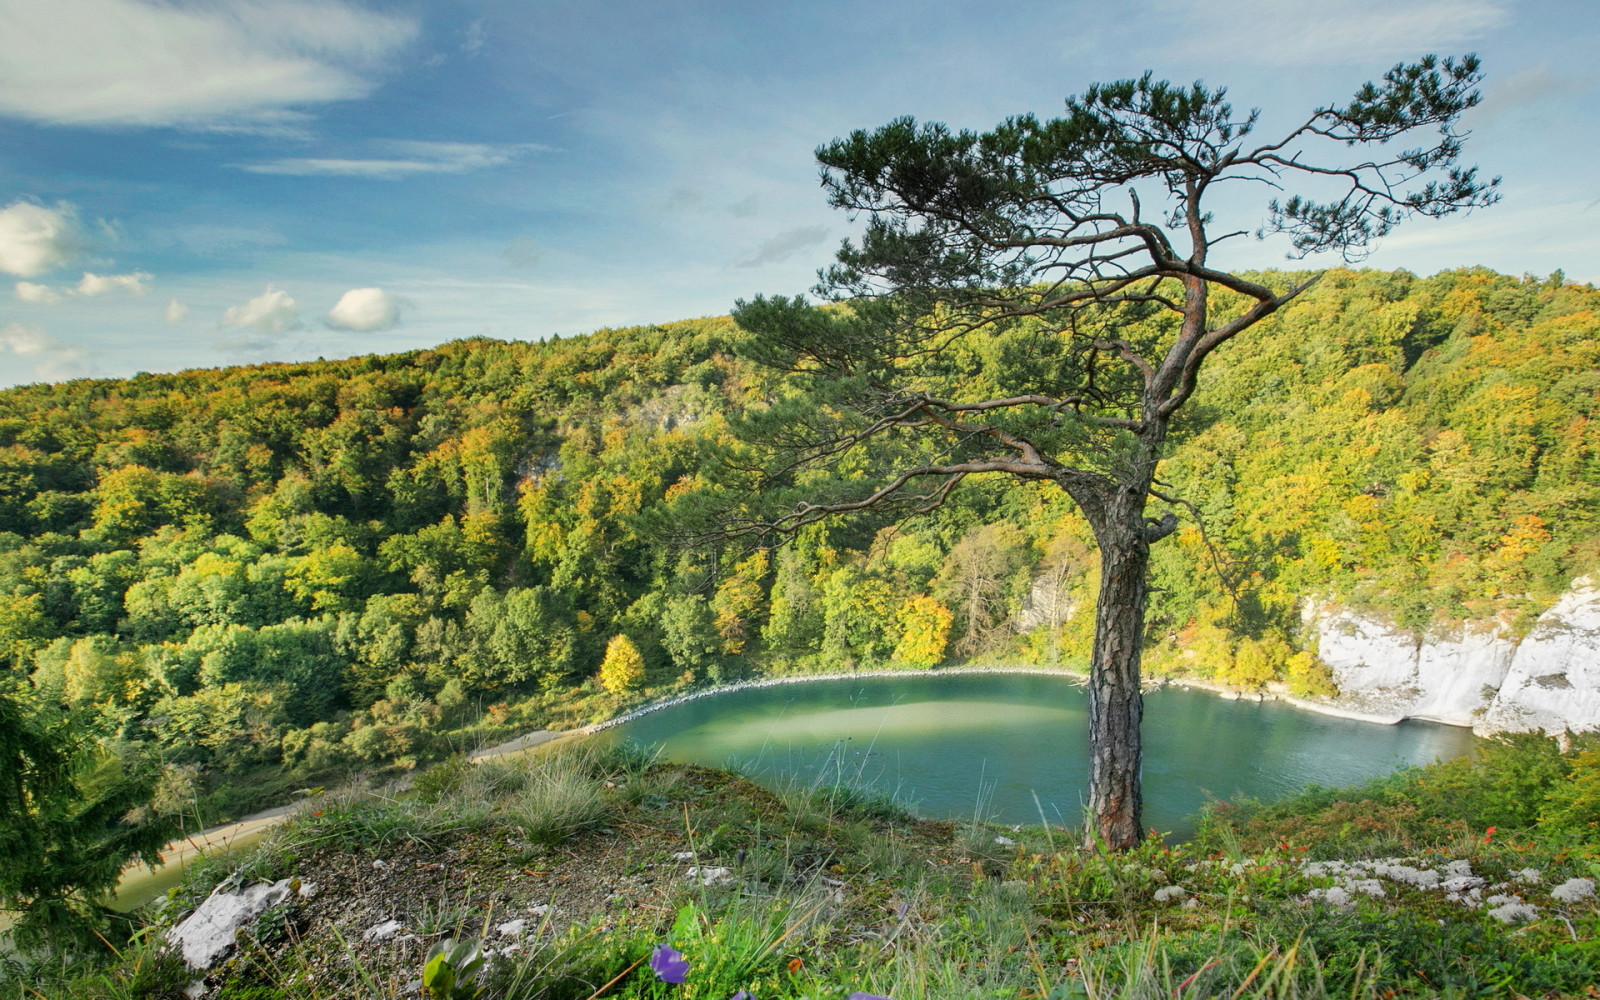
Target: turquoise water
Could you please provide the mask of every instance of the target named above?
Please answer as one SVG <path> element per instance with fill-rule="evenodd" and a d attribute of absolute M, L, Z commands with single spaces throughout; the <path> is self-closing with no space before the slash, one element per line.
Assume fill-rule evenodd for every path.
<path fill-rule="evenodd" d="M 1065 678 L 1019 674 L 967 674 L 830 680 L 735 691 L 662 709 L 609 731 L 617 737 L 661 745 L 668 760 L 732 768 L 765 785 L 861 782 L 897 796 L 921 815 L 939 818 L 980 818 L 1008 824 L 1049 822 L 1078 825 L 1087 777 L 1086 699 L 1082 689 Z M 1388 726 L 1319 715 L 1274 702 L 1230 701 L 1205 692 L 1171 688 L 1145 696 L 1145 825 L 1183 837 L 1192 831 L 1191 817 L 1209 797 L 1281 798 L 1310 784 L 1345 785 L 1388 773 L 1399 767 L 1467 754 L 1475 741 L 1468 730 L 1415 721 Z"/>

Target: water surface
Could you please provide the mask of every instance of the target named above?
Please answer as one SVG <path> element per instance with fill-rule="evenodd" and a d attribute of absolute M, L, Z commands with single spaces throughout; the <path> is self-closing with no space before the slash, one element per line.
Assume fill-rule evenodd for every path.
<path fill-rule="evenodd" d="M 1087 775 L 1086 696 L 1081 688 L 1066 678 L 1024 674 L 904 675 L 814 682 L 728 692 L 649 713 L 609 732 L 662 747 L 668 760 L 733 768 L 770 787 L 793 783 L 863 782 L 898 796 L 922 815 L 951 819 L 977 816 L 1001 823 L 1080 823 Z M 1402 767 L 1467 754 L 1475 739 L 1467 730 L 1419 721 L 1390 726 L 1320 715 L 1275 702 L 1230 701 L 1205 692 L 1170 687 L 1145 696 L 1145 825 L 1183 837 L 1193 831 L 1189 819 L 1207 799 L 1243 794 L 1275 800 L 1312 784 L 1346 786 Z"/>

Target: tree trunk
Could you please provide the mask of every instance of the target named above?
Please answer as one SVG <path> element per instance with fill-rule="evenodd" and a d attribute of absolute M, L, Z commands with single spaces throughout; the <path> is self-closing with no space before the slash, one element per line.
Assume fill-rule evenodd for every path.
<path fill-rule="evenodd" d="M 1088 713 L 1090 744 L 1089 813 L 1091 826 L 1085 830 L 1085 845 L 1120 851 L 1136 846 L 1143 836 L 1141 805 L 1141 706 L 1140 669 L 1146 598 L 1149 543 L 1143 519 L 1144 490 L 1128 491 L 1107 507 L 1105 522 L 1094 526 L 1100 549 L 1102 574 L 1097 603 L 1095 636 L 1088 689 Z"/>

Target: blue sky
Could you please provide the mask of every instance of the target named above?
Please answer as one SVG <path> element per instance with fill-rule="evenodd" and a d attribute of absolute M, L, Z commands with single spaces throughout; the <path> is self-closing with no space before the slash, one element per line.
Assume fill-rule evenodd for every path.
<path fill-rule="evenodd" d="M 478 334 L 517 340 L 723 313 L 741 296 L 804 291 L 852 225 L 821 196 L 812 151 L 821 141 L 904 114 L 980 129 L 1023 110 L 1048 115 L 1090 83 L 1142 74 L 1227 86 L 1236 106 L 1262 106 L 1269 129 L 1348 95 L 1398 61 L 1428 52 L 1481 54 L 1487 75 L 1466 158 L 1503 177 L 1503 203 L 1465 218 L 1404 226 L 1366 263 L 1427 273 L 1467 264 L 1600 282 L 1600 71 L 1600 6 L 1592 0 L 1189 0 L 807 3 L 262 0 L 0 0 L 0 318 L 0 384 L 405 350 Z M 1219 261 L 1235 267 L 1287 266 L 1281 245 L 1234 242 Z M 1259 222 L 1253 206 L 1242 206 L 1241 229 Z"/>

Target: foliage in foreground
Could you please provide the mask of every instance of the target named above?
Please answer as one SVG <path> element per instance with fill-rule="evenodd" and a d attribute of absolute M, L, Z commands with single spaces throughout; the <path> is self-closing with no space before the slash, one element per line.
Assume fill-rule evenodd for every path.
<path fill-rule="evenodd" d="M 451 765 L 427 776 L 415 795 L 333 800 L 248 858 L 212 858 L 154 919 L 158 931 L 232 871 L 236 881 L 284 877 L 320 863 L 324 871 L 371 872 L 374 855 L 460 865 L 447 896 L 381 900 L 419 938 L 409 942 L 363 942 L 361 921 L 343 922 L 303 901 L 260 921 L 237 958 L 208 980 L 208 996 L 223 1000 L 394 998 L 417 996 L 430 953 L 485 958 L 482 978 L 457 978 L 450 990 L 485 1000 L 647 1000 L 726 1000 L 742 990 L 759 1000 L 842 1000 L 854 993 L 897 1000 L 1246 997 L 1579 996 L 1600 978 L 1600 863 L 1594 735 L 1561 749 L 1555 740 L 1524 736 L 1490 743 L 1478 758 L 1419 768 L 1349 791 L 1315 790 L 1276 806 L 1237 804 L 1213 808 L 1195 842 L 1172 847 L 1153 840 L 1122 856 L 1068 849 L 1076 834 L 1057 828 L 1006 829 L 919 821 L 857 789 L 790 788 L 775 796 L 715 771 L 653 764 L 636 752 L 589 748 L 511 765 Z M 114 963 L 92 967 L 69 957 L 16 969 L 0 997 L 75 1000 L 175 999 L 188 977 L 148 946 L 156 931 Z M 626 858 L 607 878 L 636 877 L 655 887 L 564 922 L 547 912 L 517 941 L 500 936 L 498 923 L 525 911 L 520 898 L 485 897 L 483 887 L 509 885 L 524 871 L 576 878 L 586 856 Z M 575 817 L 536 841 L 515 817 L 529 793 L 569 802 Z M 679 848 L 727 876 L 687 879 Z M 1378 839 L 1351 818 L 1363 815 L 1392 832 Z"/>

